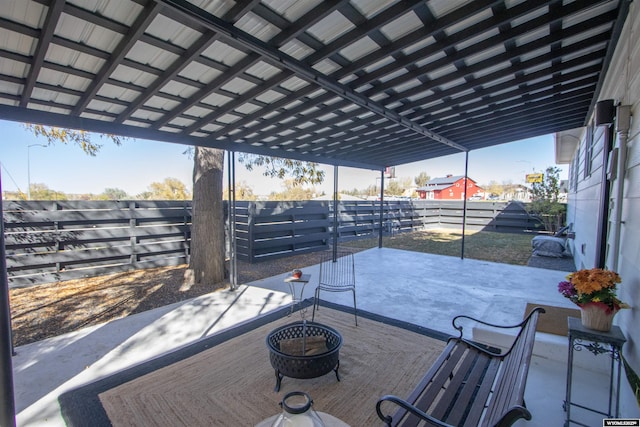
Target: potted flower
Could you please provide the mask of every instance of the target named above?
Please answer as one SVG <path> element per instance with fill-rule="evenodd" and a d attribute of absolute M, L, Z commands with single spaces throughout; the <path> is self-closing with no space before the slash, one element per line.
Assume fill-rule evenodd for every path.
<path fill-rule="evenodd" d="M 616 295 L 616 285 L 621 282 L 620 276 L 615 272 L 598 268 L 584 269 L 567 275 L 567 281 L 563 281 L 558 284 L 558 289 L 561 294 L 576 304 L 581 308 L 582 323 L 585 327 L 601 331 L 610 331 L 614 315 L 622 308 L 629 308 L 629 306 L 618 299 Z"/>

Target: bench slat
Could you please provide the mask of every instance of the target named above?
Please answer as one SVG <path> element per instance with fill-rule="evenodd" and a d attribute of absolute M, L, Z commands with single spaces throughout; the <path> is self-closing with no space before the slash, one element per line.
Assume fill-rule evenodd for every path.
<path fill-rule="evenodd" d="M 470 401 L 475 394 L 478 383 L 473 381 L 473 377 L 480 381 L 483 376 L 491 359 L 482 355 L 475 351 L 467 351 L 462 362 L 447 386 L 444 392 L 437 407 L 429 412 L 435 417 L 444 421 L 449 422 L 448 417 L 451 412 L 464 414 Z M 466 347 L 470 348 L 465 344 L 459 344 Z M 454 401 L 455 407 L 451 408 Z"/>
<path fill-rule="evenodd" d="M 432 367 L 412 393 L 407 400 L 410 402 L 420 401 L 416 406 L 423 408 L 427 408 L 431 406 L 431 402 L 435 400 L 443 385 L 447 380 L 465 351 L 464 346 L 459 346 L 457 340 L 451 340 L 436 363 Z M 403 417 L 407 416 L 407 411 L 401 409 L 394 415 L 393 419 L 400 421 L 403 427 L 412 427 L 417 425 L 420 419 L 410 414 L 403 421 Z"/>
<path fill-rule="evenodd" d="M 456 426 L 469 412 L 472 420 L 471 424 L 477 427 L 482 411 L 476 414 L 469 409 L 476 400 L 485 401 L 492 388 L 480 386 L 484 383 L 492 384 L 498 370 L 499 360 L 479 351 L 463 341 L 457 341 L 456 345 L 447 361 L 428 384 L 429 388 L 425 391 L 422 386 L 422 394 L 418 396 L 414 395 L 410 402 L 415 402 L 414 405 L 425 410 L 436 418 Z M 409 413 L 400 424 L 404 427 L 414 427 L 420 424 L 421 418 Z"/>
<path fill-rule="evenodd" d="M 470 412 L 465 421 L 464 427 L 477 427 L 485 409 L 486 405 L 477 404 L 472 406 Z M 486 381 L 481 384 L 478 394 L 478 403 L 486 402 L 493 388 L 493 381 Z M 495 378 L 499 370 L 501 362 L 501 358 L 493 358 L 492 363 L 490 367 L 491 371 L 491 378 Z"/>
<path fill-rule="evenodd" d="M 455 340 L 451 340 L 445 348 L 440 356 L 410 395 L 408 399 L 410 401 L 416 401 L 428 386 L 432 383 L 438 383 L 440 379 L 436 376 L 439 371 L 441 371 L 447 367 L 449 363 L 453 363 L 462 355 L 463 349 L 457 348 Z"/>
<path fill-rule="evenodd" d="M 477 426 L 482 415 L 483 409 L 479 407 L 481 406 L 473 403 L 486 401 L 491 389 L 490 387 L 483 387 L 484 384 L 491 384 L 495 378 L 500 364 L 500 359 L 494 357 L 488 358 L 488 362 L 483 373 L 474 373 L 474 375 L 482 374 L 478 379 L 474 378 L 474 388 L 469 387 L 464 391 L 473 393 L 471 396 L 464 396 L 465 407 L 469 409 L 465 411 L 458 411 L 450 415 L 445 421 L 450 424 L 455 425 L 459 425 L 464 419 L 465 425 L 470 425 Z M 475 409 L 477 406 L 480 410 Z"/>

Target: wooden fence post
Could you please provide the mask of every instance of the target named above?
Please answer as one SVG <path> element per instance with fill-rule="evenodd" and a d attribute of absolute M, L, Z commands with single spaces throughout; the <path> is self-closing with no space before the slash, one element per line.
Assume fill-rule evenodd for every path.
<path fill-rule="evenodd" d="M 185 256 L 186 264 L 190 266 L 190 229 L 189 224 L 191 220 L 191 214 L 189 211 L 189 207 L 185 199 L 183 202 L 183 224 L 184 228 L 183 237 L 185 245 Z"/>
<path fill-rule="evenodd" d="M 249 202 L 247 210 L 248 232 L 248 239 L 247 243 L 248 255 L 248 262 L 253 263 L 255 259 L 254 247 L 253 243 L 254 239 L 254 224 L 256 213 L 256 206 L 255 202 Z"/>
<path fill-rule="evenodd" d="M 56 243 L 56 252 L 58 253 L 64 250 L 64 244 L 59 238 Z M 59 236 L 60 230 L 59 225 L 59 221 L 54 221 L 54 229 L 57 235 Z M 60 262 L 56 262 L 55 265 L 56 273 L 60 273 L 62 267 Z M 53 210 L 55 211 L 60 210 L 60 206 L 57 201 L 54 201 L 53 206 Z"/>
<path fill-rule="evenodd" d="M 137 253 L 136 243 L 137 245 L 136 228 L 137 222 L 135 217 L 136 215 L 135 211 L 136 209 L 136 202 L 131 201 L 128 208 L 129 218 L 129 227 L 130 249 L 131 249 L 130 262 L 131 266 L 134 270 L 137 266 Z"/>

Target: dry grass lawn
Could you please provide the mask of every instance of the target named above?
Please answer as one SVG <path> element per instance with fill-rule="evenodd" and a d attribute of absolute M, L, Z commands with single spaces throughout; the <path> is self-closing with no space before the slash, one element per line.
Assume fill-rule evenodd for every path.
<path fill-rule="evenodd" d="M 526 265 L 532 251 L 531 242 L 533 234 L 523 234 L 501 233 L 482 231 L 468 231 L 465 233 L 464 252 L 465 258 L 519 265 Z M 412 232 L 383 237 L 383 247 L 460 257 L 462 248 L 462 231 L 439 229 L 429 230 Z M 352 241 L 344 244 L 356 248 L 378 247 L 378 238 Z"/>

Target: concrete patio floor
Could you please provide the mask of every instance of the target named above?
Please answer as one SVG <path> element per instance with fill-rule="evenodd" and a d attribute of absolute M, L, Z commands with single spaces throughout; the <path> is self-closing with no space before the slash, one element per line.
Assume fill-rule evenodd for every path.
<path fill-rule="evenodd" d="M 13 360 L 18 426 L 64 426 L 57 399 L 60 394 L 251 319 L 290 304 L 291 298 L 283 274 L 241 286 L 237 291 L 222 291 L 17 348 L 17 354 Z M 558 293 L 556 287 L 567 273 L 560 271 L 441 256 L 383 248 L 366 250 L 355 255 L 358 308 L 453 335 L 451 320 L 457 314 L 465 314 L 495 323 L 515 324 L 521 321 L 527 302 L 571 308 L 572 304 Z M 565 395 L 567 338 L 539 333 L 527 385 L 526 402 L 534 417 L 531 422 L 519 421 L 517 426 L 561 426 L 564 422 L 563 400 Z M 587 406 L 608 401 L 607 376 L 602 373 L 602 364 L 591 362 L 587 355 L 574 370 L 574 389 L 579 395 L 574 399 Z M 352 293 L 322 293 L 321 299 L 352 306 Z M 318 265 L 303 269 L 313 277 L 304 291 L 303 299 L 313 296 L 319 269 Z M 595 414 L 577 414 L 575 408 L 571 413 L 586 425 L 602 425 L 602 416 Z"/>

